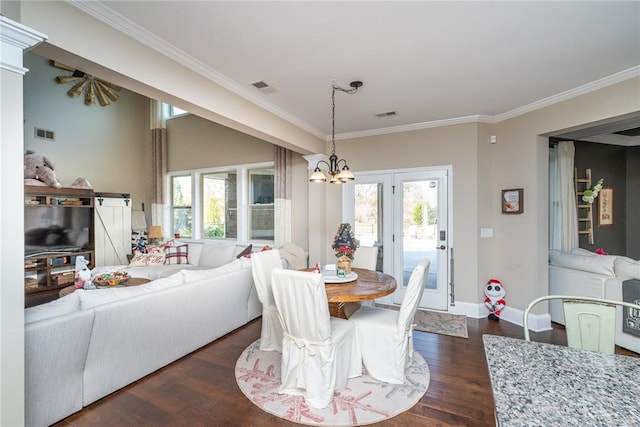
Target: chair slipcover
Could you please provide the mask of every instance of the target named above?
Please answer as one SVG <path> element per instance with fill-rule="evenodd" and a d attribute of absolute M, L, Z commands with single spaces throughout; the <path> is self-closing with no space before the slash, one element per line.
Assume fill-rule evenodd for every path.
<path fill-rule="evenodd" d="M 272 276 L 273 295 L 283 327 L 283 334 L 280 393 L 303 395 L 308 405 L 315 408 L 326 408 L 333 399 L 334 391 L 345 388 L 348 378 L 362 376 L 361 353 L 354 326 L 347 320 L 330 317 L 323 277 L 318 274 L 283 269 L 273 271 Z"/>
<path fill-rule="evenodd" d="M 523 324 L 526 341 L 530 341 L 529 326 L 529 313 L 534 306 L 542 301 L 553 300 L 561 300 L 563 304 L 568 347 L 577 348 L 608 354 L 615 354 L 615 334 L 617 322 L 621 322 L 621 319 L 616 320 L 616 307 L 626 307 L 640 312 L 640 305 L 627 302 L 599 298 L 565 295 L 546 295 L 533 300 L 526 308 L 523 317 Z"/>
<path fill-rule="evenodd" d="M 427 276 L 430 263 L 429 259 L 422 259 L 414 269 L 411 276 L 399 311 L 377 307 L 363 306 L 349 317 L 349 321 L 355 324 L 356 326 L 362 349 L 364 367 L 373 378 L 382 381 L 395 384 L 403 384 L 405 380 L 405 370 L 413 355 L 413 345 L 412 338 L 414 317 L 424 290 L 424 281 Z"/>
<path fill-rule="evenodd" d="M 252 254 L 251 258 L 252 268 L 252 273 L 258 297 L 263 306 L 262 313 L 262 321 L 260 350 L 272 351 L 282 351 L 282 327 L 273 296 L 271 280 L 271 274 L 274 269 L 282 269 L 282 263 L 279 252 L 276 248 L 268 251 L 259 252 Z"/>
<path fill-rule="evenodd" d="M 351 265 L 352 268 L 361 268 L 376 271 L 378 252 L 378 246 L 369 247 L 365 246 L 360 246 L 354 254 L 354 258 Z"/>

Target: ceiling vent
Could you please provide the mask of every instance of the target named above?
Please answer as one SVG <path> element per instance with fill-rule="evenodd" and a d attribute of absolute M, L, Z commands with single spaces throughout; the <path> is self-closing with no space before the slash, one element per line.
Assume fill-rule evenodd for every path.
<path fill-rule="evenodd" d="M 266 89 L 270 87 L 266 82 L 262 81 L 256 81 L 258 82 L 251 83 L 251 85 L 258 89 L 263 90 L 261 89 Z"/>
<path fill-rule="evenodd" d="M 264 81 L 257 81 L 250 84 L 264 94 L 268 94 L 276 92 L 274 88 Z"/>
<path fill-rule="evenodd" d="M 389 112 L 384 112 L 375 114 L 376 117 L 380 118 L 385 117 L 398 115 L 396 111 L 387 111 Z"/>

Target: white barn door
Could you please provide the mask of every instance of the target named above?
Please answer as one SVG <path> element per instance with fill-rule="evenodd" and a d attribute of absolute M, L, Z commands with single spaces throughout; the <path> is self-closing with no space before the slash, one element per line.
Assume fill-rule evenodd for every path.
<path fill-rule="evenodd" d="M 95 266 L 127 265 L 128 261 L 127 255 L 131 253 L 131 202 L 130 198 L 117 197 L 108 197 L 104 195 L 96 195 L 95 202 L 95 217 L 94 221 L 95 227 Z"/>

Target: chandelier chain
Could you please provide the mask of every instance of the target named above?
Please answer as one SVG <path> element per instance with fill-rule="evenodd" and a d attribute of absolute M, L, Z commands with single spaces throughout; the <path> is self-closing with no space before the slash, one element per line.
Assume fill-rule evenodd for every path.
<path fill-rule="evenodd" d="M 335 94 L 337 90 L 344 92 L 348 94 L 352 94 L 356 93 L 360 85 L 353 85 L 350 89 L 346 89 L 336 85 L 334 81 L 331 88 L 333 88 L 332 93 L 332 154 L 335 154 L 335 148 L 336 150 L 335 143 Z"/>

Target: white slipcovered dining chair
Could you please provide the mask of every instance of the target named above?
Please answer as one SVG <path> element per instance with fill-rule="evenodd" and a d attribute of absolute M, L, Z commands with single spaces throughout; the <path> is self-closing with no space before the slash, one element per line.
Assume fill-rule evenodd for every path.
<path fill-rule="evenodd" d="M 351 265 L 352 268 L 361 268 L 376 271 L 377 262 L 378 254 L 378 246 L 361 246 L 354 252 L 354 258 Z"/>
<path fill-rule="evenodd" d="M 530 336 L 528 319 L 531 309 L 540 302 L 550 300 L 561 300 L 563 306 L 568 347 L 577 348 L 608 354 L 614 354 L 615 348 L 615 342 L 616 322 L 622 322 L 622 319 L 616 320 L 616 308 L 620 306 L 633 310 L 633 316 L 640 317 L 640 305 L 622 301 L 580 296 L 558 295 L 548 295 L 537 298 L 528 304 L 523 316 L 523 324 L 525 340 L 530 342 Z"/>
<path fill-rule="evenodd" d="M 272 278 L 273 295 L 283 327 L 283 334 L 280 393 L 303 395 L 307 404 L 315 408 L 325 408 L 331 403 L 335 390 L 345 389 L 348 378 L 362 376 L 362 363 L 360 347 L 353 324 L 344 319 L 330 317 L 326 293 L 322 276 L 314 273 L 283 269 L 273 271 Z"/>
<path fill-rule="evenodd" d="M 263 306 L 262 313 L 262 320 L 260 350 L 271 351 L 282 351 L 282 327 L 273 296 L 271 279 L 272 271 L 277 268 L 282 269 L 282 263 L 279 252 L 276 248 L 271 250 L 254 253 L 251 257 L 252 271 L 253 278 L 258 297 Z"/>
<path fill-rule="evenodd" d="M 412 338 L 414 317 L 423 293 L 430 263 L 429 259 L 422 259 L 414 269 L 410 278 L 399 310 L 387 309 L 378 307 L 362 306 L 349 317 L 349 321 L 355 324 L 362 349 L 364 367 L 372 378 L 382 381 L 395 384 L 403 384 L 405 380 L 405 370 L 413 356 L 413 343 Z"/>

